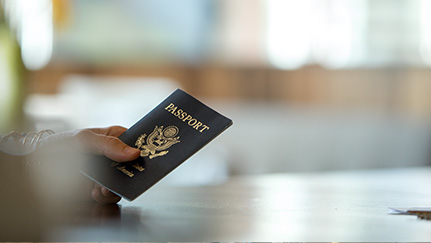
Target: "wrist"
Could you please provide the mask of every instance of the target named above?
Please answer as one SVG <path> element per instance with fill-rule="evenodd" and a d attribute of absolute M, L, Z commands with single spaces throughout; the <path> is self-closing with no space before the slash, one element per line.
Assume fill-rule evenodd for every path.
<path fill-rule="evenodd" d="M 38 147 L 43 139 L 50 135 L 55 133 L 51 130 L 43 130 L 36 133 L 37 132 L 20 133 L 13 131 L 6 135 L 0 138 L 0 150 L 4 153 L 12 155 L 21 156 L 29 154 L 35 151 Z"/>

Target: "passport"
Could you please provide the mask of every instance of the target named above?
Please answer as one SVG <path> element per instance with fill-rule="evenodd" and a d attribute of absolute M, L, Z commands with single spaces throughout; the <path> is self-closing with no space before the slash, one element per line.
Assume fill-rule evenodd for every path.
<path fill-rule="evenodd" d="M 118 163 L 103 156 L 94 156 L 81 171 L 87 177 L 118 195 L 130 201 L 135 199 L 155 184 L 185 161 L 191 156 L 211 141 L 226 129 L 233 124 L 232 120 L 220 114 L 185 92 L 178 89 L 169 96 L 118 138 L 128 145 L 140 149 L 140 157 L 134 161 Z"/>

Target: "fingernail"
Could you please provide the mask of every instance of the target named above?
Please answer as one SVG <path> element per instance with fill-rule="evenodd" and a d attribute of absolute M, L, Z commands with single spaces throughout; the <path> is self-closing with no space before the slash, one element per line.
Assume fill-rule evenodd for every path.
<path fill-rule="evenodd" d="M 104 188 L 101 188 L 101 191 L 104 196 L 109 196 L 111 193 L 108 189 Z"/>
<path fill-rule="evenodd" d="M 136 153 L 138 149 L 130 147 L 126 147 L 124 150 L 124 152 L 129 154 Z"/>

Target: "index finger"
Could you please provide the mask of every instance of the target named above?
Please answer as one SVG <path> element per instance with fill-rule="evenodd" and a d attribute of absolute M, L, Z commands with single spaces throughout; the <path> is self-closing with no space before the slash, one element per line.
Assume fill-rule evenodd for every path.
<path fill-rule="evenodd" d="M 109 126 L 111 127 L 101 128 L 95 128 L 85 129 L 98 134 L 99 134 L 111 136 L 117 137 L 124 133 L 127 129 L 127 128 L 120 126 Z"/>

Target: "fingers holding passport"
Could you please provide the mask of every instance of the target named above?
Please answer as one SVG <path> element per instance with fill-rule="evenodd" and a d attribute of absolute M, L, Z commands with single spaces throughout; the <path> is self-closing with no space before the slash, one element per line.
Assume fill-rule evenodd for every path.
<path fill-rule="evenodd" d="M 119 126 L 113 126 L 111 127 L 105 128 L 87 129 L 78 131 L 74 136 L 78 139 L 81 147 L 84 146 L 83 149 L 95 154 L 103 155 L 115 161 L 120 162 L 130 161 L 139 157 L 140 150 L 129 146 L 123 143 L 118 137 L 127 129 Z"/>
<path fill-rule="evenodd" d="M 76 135 L 81 142 L 86 145 L 86 149 L 89 149 L 93 153 L 105 156 L 115 161 L 120 162 L 130 161 L 139 158 L 140 150 L 129 146 L 122 142 L 118 137 L 128 129 L 118 126 L 112 126 L 107 128 L 97 128 L 82 130 Z M 107 189 L 101 186 L 96 183 L 91 192 L 91 196 L 97 203 L 108 204 L 117 203 L 121 198 Z"/>
<path fill-rule="evenodd" d="M 87 149 L 88 148 L 92 149 L 92 153 L 103 155 L 115 161 L 120 162 L 129 161 L 135 159 L 139 156 L 140 150 L 129 146 L 117 138 L 128 129 L 118 126 L 112 126 L 107 128 L 100 128 L 90 129 L 83 131 L 80 135 L 88 145 Z M 107 204 L 117 203 L 121 198 L 107 189 L 95 183 L 91 193 L 92 198 L 98 203 Z"/>
<path fill-rule="evenodd" d="M 133 148 L 122 142 L 118 137 L 128 129 L 118 126 L 111 126 L 113 127 L 85 129 L 55 134 L 48 137 L 43 141 L 37 160 L 42 162 L 34 169 L 39 182 L 40 186 L 47 196 L 63 200 L 87 200 L 91 198 L 97 202 L 105 204 L 114 203 L 118 202 L 121 198 L 99 185 L 89 184 L 89 180 L 80 173 L 79 169 L 88 158 L 88 154 L 103 155 L 117 162 L 124 162 L 133 160 L 139 157 L 140 152 L 139 149 Z"/>

